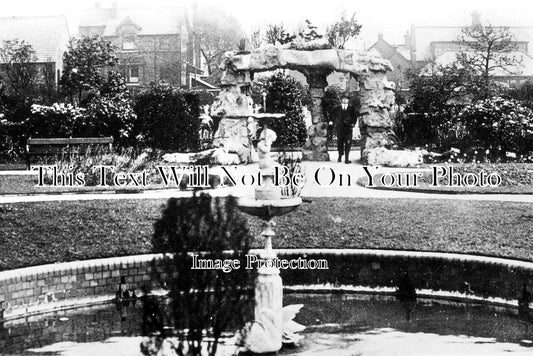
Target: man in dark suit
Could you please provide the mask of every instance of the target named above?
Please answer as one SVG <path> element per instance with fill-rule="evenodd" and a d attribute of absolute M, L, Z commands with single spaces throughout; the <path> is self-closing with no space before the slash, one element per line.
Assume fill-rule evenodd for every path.
<path fill-rule="evenodd" d="M 338 162 L 342 162 L 342 156 L 344 153 L 345 159 L 345 163 L 350 163 L 349 156 L 351 146 L 353 129 L 357 121 L 358 116 L 357 109 L 354 105 L 350 104 L 349 96 L 345 93 L 341 98 L 341 104 L 333 109 L 333 118 L 335 122 L 337 135 Z"/>

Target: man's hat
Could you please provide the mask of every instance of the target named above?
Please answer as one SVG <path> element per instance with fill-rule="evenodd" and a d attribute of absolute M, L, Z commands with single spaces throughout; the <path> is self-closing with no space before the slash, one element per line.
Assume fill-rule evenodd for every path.
<path fill-rule="evenodd" d="M 340 99 L 341 99 L 345 98 L 350 99 L 350 96 L 348 92 L 344 92 L 340 95 Z"/>

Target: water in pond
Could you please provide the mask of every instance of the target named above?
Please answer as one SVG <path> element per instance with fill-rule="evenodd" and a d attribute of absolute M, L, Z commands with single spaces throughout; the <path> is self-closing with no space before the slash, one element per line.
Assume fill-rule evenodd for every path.
<path fill-rule="evenodd" d="M 413 303 L 402 303 L 391 297 L 381 295 L 292 293 L 284 295 L 284 304 L 305 304 L 296 321 L 307 326 L 304 341 L 300 347 L 284 349 L 281 353 L 285 355 L 300 354 L 335 355 L 444 355 L 457 354 L 482 355 L 502 353 L 508 355 L 533 354 L 533 349 L 517 345 L 521 339 L 533 339 L 533 325 L 518 318 L 515 310 L 476 304 L 454 303 L 423 300 Z M 50 356 L 50 345 L 62 343 L 64 349 L 68 345 L 66 354 L 74 354 L 83 350 L 85 354 L 91 354 L 90 348 L 110 338 L 137 336 L 141 334 L 141 307 L 140 302 L 123 307 L 107 304 L 70 310 L 9 321 L 0 326 L 0 355 L 39 355 L 38 349 Z M 131 343 L 138 344 L 138 339 L 123 338 Z M 121 353 L 129 348 L 122 346 Z M 135 353 L 138 348 L 130 348 Z"/>

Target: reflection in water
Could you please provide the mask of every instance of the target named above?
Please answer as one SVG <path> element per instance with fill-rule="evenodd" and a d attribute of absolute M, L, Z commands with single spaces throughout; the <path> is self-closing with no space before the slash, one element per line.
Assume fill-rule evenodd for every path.
<path fill-rule="evenodd" d="M 352 294 L 347 293 L 326 294 L 285 293 L 284 304 L 305 304 L 295 320 L 308 327 L 306 340 L 301 349 L 295 349 L 290 352 L 304 352 L 308 345 L 327 337 L 329 346 L 339 346 L 344 343 L 363 342 L 362 346 L 370 348 L 375 346 L 373 342 L 380 344 L 380 336 L 385 343 L 394 335 L 409 340 L 413 339 L 423 347 L 435 348 L 432 343 L 452 340 L 452 336 L 464 335 L 479 338 L 491 338 L 498 342 L 517 344 L 520 340 L 533 338 L 529 321 L 523 320 L 516 309 L 498 309 L 484 305 L 441 301 L 437 302 L 420 298 L 418 301 L 412 299 L 400 300 L 395 296 Z M 30 317 L 6 322 L 0 332 L 0 349 L 5 353 L 37 355 L 26 351 L 30 348 L 38 348 L 64 341 L 73 341 L 83 343 L 94 341 L 101 341 L 117 336 L 137 336 L 142 334 L 142 306 L 140 300 L 124 304 L 108 304 Z M 66 316 L 69 320 L 59 319 Z M 480 351 L 483 346 L 479 344 Z"/>

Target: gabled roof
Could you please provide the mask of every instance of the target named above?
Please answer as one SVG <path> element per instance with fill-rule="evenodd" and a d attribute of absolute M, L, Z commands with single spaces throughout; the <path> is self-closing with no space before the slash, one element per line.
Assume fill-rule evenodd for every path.
<path fill-rule="evenodd" d="M 405 58 L 405 59 L 410 60 L 411 55 L 410 52 L 409 48 L 408 48 L 404 45 L 398 45 L 396 48 L 396 52 Z"/>
<path fill-rule="evenodd" d="M 140 31 L 142 28 L 134 21 L 128 16 L 121 22 L 119 24 L 116 28 L 117 32 L 121 27 L 126 26 L 132 26 L 138 31 Z"/>
<path fill-rule="evenodd" d="M 383 57 L 383 53 L 378 49 L 380 45 L 388 47 L 392 53 L 387 59 L 395 55 L 401 57 L 401 59 L 406 61 L 410 61 L 410 52 L 406 45 L 397 45 L 391 44 L 382 38 L 381 34 L 378 39 L 368 50 L 371 53 L 379 55 Z"/>
<path fill-rule="evenodd" d="M 185 8 L 181 7 L 168 7 L 126 8 L 116 7 L 118 8 L 94 8 L 84 10 L 82 17 L 79 23 L 79 27 L 105 27 L 103 36 L 116 36 L 119 25 L 128 18 L 140 28 L 139 35 L 153 35 L 176 34 L 180 34 L 180 24 L 184 23 L 186 12 Z"/>
<path fill-rule="evenodd" d="M 17 39 L 31 44 L 35 52 L 38 62 L 54 61 L 61 60 L 63 52 L 65 51 L 70 36 L 65 16 L 27 16 L 23 17 L 10 17 L 0 18 L 0 42 Z"/>

